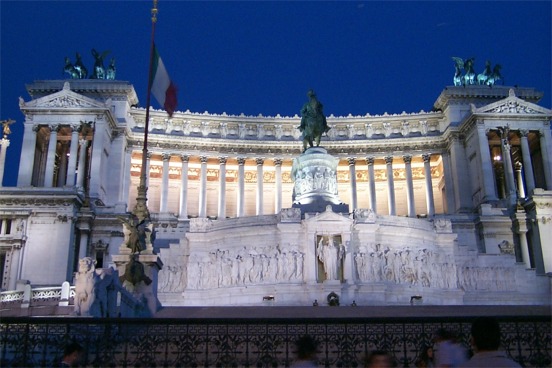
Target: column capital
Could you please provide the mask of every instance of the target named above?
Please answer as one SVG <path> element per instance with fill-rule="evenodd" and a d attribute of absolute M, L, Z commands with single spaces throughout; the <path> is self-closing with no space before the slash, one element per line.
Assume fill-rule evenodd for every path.
<path fill-rule="evenodd" d="M 518 130 L 518 135 L 523 138 L 527 138 L 529 133 L 529 130 L 525 129 L 522 129 Z"/>
<path fill-rule="evenodd" d="M 49 124 L 48 126 L 51 132 L 55 131 L 57 133 L 60 129 L 60 124 Z"/>
<path fill-rule="evenodd" d="M 373 165 L 375 160 L 376 159 L 372 156 L 369 156 L 365 158 L 367 165 Z"/>
<path fill-rule="evenodd" d="M 431 153 L 424 153 L 426 154 L 422 154 L 422 158 L 425 164 L 426 163 L 430 162 L 431 157 Z"/>
<path fill-rule="evenodd" d="M 514 163 L 515 170 L 517 171 L 521 171 L 523 166 L 524 165 L 520 162 L 518 161 Z"/>
<path fill-rule="evenodd" d="M 410 164 L 412 160 L 412 155 L 408 154 L 407 155 L 403 155 L 402 157 L 405 164 Z"/>
<path fill-rule="evenodd" d="M 186 154 L 182 154 L 181 153 L 180 158 L 183 163 L 188 163 L 190 158 L 190 156 Z"/>
<path fill-rule="evenodd" d="M 354 157 L 348 157 L 347 159 L 349 166 L 354 166 L 356 162 L 356 158 Z"/>
<path fill-rule="evenodd" d="M 264 163 L 264 158 L 256 158 L 255 161 L 256 159 L 256 163 L 258 166 L 262 166 Z"/>
<path fill-rule="evenodd" d="M 72 133 L 79 132 L 81 131 L 81 123 L 72 123 L 74 124 L 70 124 L 70 128 Z"/>
<path fill-rule="evenodd" d="M 146 153 L 146 156 L 148 160 L 151 159 L 153 153 L 149 151 Z"/>
<path fill-rule="evenodd" d="M 387 156 L 385 156 L 384 159 L 387 165 L 391 165 L 393 161 L 393 156 L 389 155 Z"/>
<path fill-rule="evenodd" d="M 225 165 L 227 163 L 228 157 L 224 156 L 220 156 L 222 157 L 219 157 L 219 164 L 221 165 Z"/>
<path fill-rule="evenodd" d="M 206 164 L 208 160 L 208 157 L 206 156 L 200 156 L 199 158 L 201 163 L 204 164 Z"/>
<path fill-rule="evenodd" d="M 237 159 L 238 165 L 244 165 L 246 160 L 246 158 L 244 157 L 238 157 Z"/>
<path fill-rule="evenodd" d="M 283 159 L 279 158 L 274 158 L 273 161 L 274 161 L 274 165 L 277 166 L 281 166 L 283 162 Z"/>
<path fill-rule="evenodd" d="M 37 132 L 40 130 L 41 126 L 39 125 L 36 125 L 32 126 L 32 131 L 36 133 Z"/>
<path fill-rule="evenodd" d="M 504 126 L 506 127 L 498 127 L 497 129 L 499 133 L 501 138 L 507 140 L 509 139 L 510 127 L 508 126 Z"/>
<path fill-rule="evenodd" d="M 169 153 L 162 153 L 162 159 L 163 161 L 167 161 L 170 160 L 171 156 L 171 154 Z"/>

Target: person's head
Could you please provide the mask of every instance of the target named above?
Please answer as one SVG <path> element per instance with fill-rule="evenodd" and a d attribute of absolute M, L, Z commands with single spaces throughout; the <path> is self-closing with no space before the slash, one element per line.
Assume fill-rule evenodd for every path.
<path fill-rule="evenodd" d="M 492 317 L 479 317 L 474 320 L 471 327 L 472 343 L 477 351 L 491 351 L 498 350 L 500 343 L 500 327 L 498 321 Z"/>
<path fill-rule="evenodd" d="M 76 342 L 73 342 L 69 344 L 64 348 L 63 357 L 63 362 L 70 365 L 75 364 L 78 362 L 83 352 L 83 348 L 80 344 Z"/>
<path fill-rule="evenodd" d="M 392 360 L 386 351 L 376 350 L 371 353 L 366 359 L 365 363 L 365 367 L 376 368 L 389 368 L 393 366 Z"/>
<path fill-rule="evenodd" d="M 420 358 L 424 360 L 432 360 L 434 357 L 433 351 L 433 347 L 429 346 L 423 346 L 421 351 Z"/>
<path fill-rule="evenodd" d="M 308 335 L 304 335 L 296 340 L 297 354 L 298 358 L 303 360 L 304 359 L 309 359 L 315 356 L 318 344 L 316 340 L 312 336 Z"/>

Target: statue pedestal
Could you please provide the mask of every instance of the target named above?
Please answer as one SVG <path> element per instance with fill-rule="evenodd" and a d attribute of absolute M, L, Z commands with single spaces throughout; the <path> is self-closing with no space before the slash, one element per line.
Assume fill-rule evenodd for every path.
<path fill-rule="evenodd" d="M 127 280 L 123 279 L 121 280 L 122 286 L 138 299 L 145 299 L 150 316 L 152 316 L 160 309 L 161 305 L 157 296 L 158 274 L 163 265 L 161 260 L 156 254 L 120 254 L 118 255 L 113 255 L 112 259 L 116 266 L 120 276 L 124 279 L 127 268 L 131 261 L 131 257 L 134 257 L 135 262 L 139 262 L 143 267 L 143 278 L 152 281 L 148 284 L 144 279 L 133 284 Z"/>
<path fill-rule="evenodd" d="M 325 288 L 328 287 L 334 287 L 336 286 L 340 287 L 342 283 L 342 281 L 340 280 L 325 280 L 323 281 L 323 285 Z M 330 290 L 334 291 L 334 289 L 333 288 Z"/>
<path fill-rule="evenodd" d="M 339 159 L 329 155 L 325 149 L 321 147 L 311 147 L 293 161 L 291 176 L 295 183 L 294 187 L 292 208 L 301 208 L 302 216 L 306 213 L 325 212 L 327 206 L 331 206 L 333 212 L 340 213 L 349 213 L 349 206 L 341 201 L 338 196 L 337 179 L 336 173 Z"/>

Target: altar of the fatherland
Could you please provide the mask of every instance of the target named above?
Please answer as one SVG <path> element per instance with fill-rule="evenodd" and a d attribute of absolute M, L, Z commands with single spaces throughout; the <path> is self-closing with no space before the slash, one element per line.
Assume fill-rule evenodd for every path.
<path fill-rule="evenodd" d="M 341 305 L 401 305 L 416 301 L 437 305 L 504 304 L 550 304 L 550 274 L 552 270 L 552 111 L 537 105 L 543 94 L 531 88 L 501 86 L 471 85 L 444 87 L 430 112 L 353 116 L 327 116 L 328 129 L 317 146 L 303 150 L 300 116 L 244 116 L 176 111 L 170 119 L 164 110 L 150 110 L 147 155 L 147 202 L 155 234 L 151 249 L 141 256 L 151 258 L 147 272 L 161 306 L 296 306 L 328 303 L 331 295 L 337 295 Z M 146 109 L 135 107 L 138 102 L 132 83 L 114 80 L 48 80 L 28 84 L 29 97 L 18 102 L 25 117 L 23 144 L 17 186 L 0 188 L 0 246 L 1 288 L 14 291 L 23 283 L 38 287 L 58 286 L 67 281 L 73 283 L 79 260 L 90 256 L 97 269 L 120 268 L 122 256 L 129 257 L 123 222 L 135 205 L 140 178 Z"/>

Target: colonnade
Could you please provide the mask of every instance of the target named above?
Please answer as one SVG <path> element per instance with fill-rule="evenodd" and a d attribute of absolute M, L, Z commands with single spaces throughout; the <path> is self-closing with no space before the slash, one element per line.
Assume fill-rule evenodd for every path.
<path fill-rule="evenodd" d="M 49 187 L 53 187 L 72 186 L 83 187 L 85 178 L 85 168 L 86 150 L 88 146 L 88 140 L 84 138 L 79 138 L 83 123 L 66 125 L 58 124 L 25 126 L 24 148 L 25 150 L 29 146 L 34 148 L 36 144 L 37 134 L 41 129 L 48 129 L 49 133 L 47 144 L 47 150 L 35 161 L 34 149 L 33 156 L 21 161 L 20 175 L 18 179 L 18 184 L 23 186 L 30 185 Z M 71 134 L 69 139 L 60 140 L 59 133 L 63 128 L 69 128 Z M 60 143 L 60 147 L 58 150 L 58 143 Z M 29 143 L 25 142 L 30 139 Z"/>
<path fill-rule="evenodd" d="M 493 168 L 493 164 L 499 166 L 504 174 L 504 192 L 502 196 L 507 200 L 509 205 L 514 205 L 518 198 L 525 198 L 529 196 L 536 187 L 535 174 L 529 140 L 528 138 L 530 131 L 522 129 L 521 130 L 511 131 L 509 127 L 498 127 L 492 130 L 486 130 L 481 126 L 478 131 L 483 173 L 482 178 L 487 200 L 498 200 L 500 196 L 498 192 L 500 186 L 495 180 L 497 173 Z M 532 133 L 538 134 L 543 169 L 542 174 L 545 183 L 542 183 L 543 189 L 552 189 L 552 176 L 550 170 L 550 154 L 547 149 L 550 145 L 547 141 L 550 136 L 541 131 L 537 131 Z M 492 157 L 489 148 L 489 133 L 495 132 L 500 140 L 500 156 Z M 511 140 L 513 135 L 519 136 L 519 145 L 521 153 L 521 160 L 515 160 L 513 156 Z M 484 174 L 494 172 L 494 176 Z"/>
<path fill-rule="evenodd" d="M 244 217 L 245 210 L 246 157 L 229 158 L 221 155 L 218 159 L 218 189 L 217 218 L 226 218 L 227 210 L 227 165 L 230 160 L 237 165 L 235 212 L 235 217 Z M 397 207 L 395 189 L 396 176 L 394 172 L 393 162 L 397 163 L 401 158 L 404 165 L 407 197 L 407 217 L 416 217 L 414 190 L 414 180 L 412 172 L 412 163 L 413 155 L 407 154 L 400 158 L 389 155 L 383 157 L 385 162 L 385 175 L 377 175 L 381 182 L 385 177 L 388 196 L 387 200 L 388 214 L 392 216 L 397 215 Z M 373 156 L 369 156 L 364 158 L 348 157 L 341 162 L 348 162 L 348 180 L 350 199 L 349 207 L 351 211 L 359 208 L 358 197 L 357 169 L 367 172 L 368 201 L 370 209 L 377 213 L 376 178 L 375 161 L 382 158 Z M 284 162 L 284 158 L 273 158 L 269 159 L 258 157 L 253 159 L 256 166 L 256 178 L 265 178 L 265 164 L 269 163 L 273 164 L 274 193 L 271 194 L 274 199 L 274 213 L 279 213 L 282 208 L 282 191 L 283 187 L 282 166 Z M 198 217 L 203 218 L 207 217 L 207 174 L 209 157 L 204 155 L 195 156 L 195 160 L 200 162 L 198 180 Z M 435 208 L 431 167 L 431 153 L 419 155 L 423 162 L 423 170 L 427 216 L 432 217 L 435 213 Z M 171 154 L 162 153 L 162 169 L 160 185 L 159 206 L 160 213 L 168 212 L 167 204 L 169 193 L 169 163 Z M 188 175 L 181 174 L 178 213 L 179 218 L 188 218 L 189 182 Z M 266 184 L 264 180 L 255 180 L 255 215 L 261 215 L 268 214 L 263 205 L 265 203 Z M 173 154 L 171 155 L 180 157 L 180 173 L 189 173 L 191 156 L 187 154 Z M 146 171 L 150 172 L 152 153 L 148 155 Z"/>

